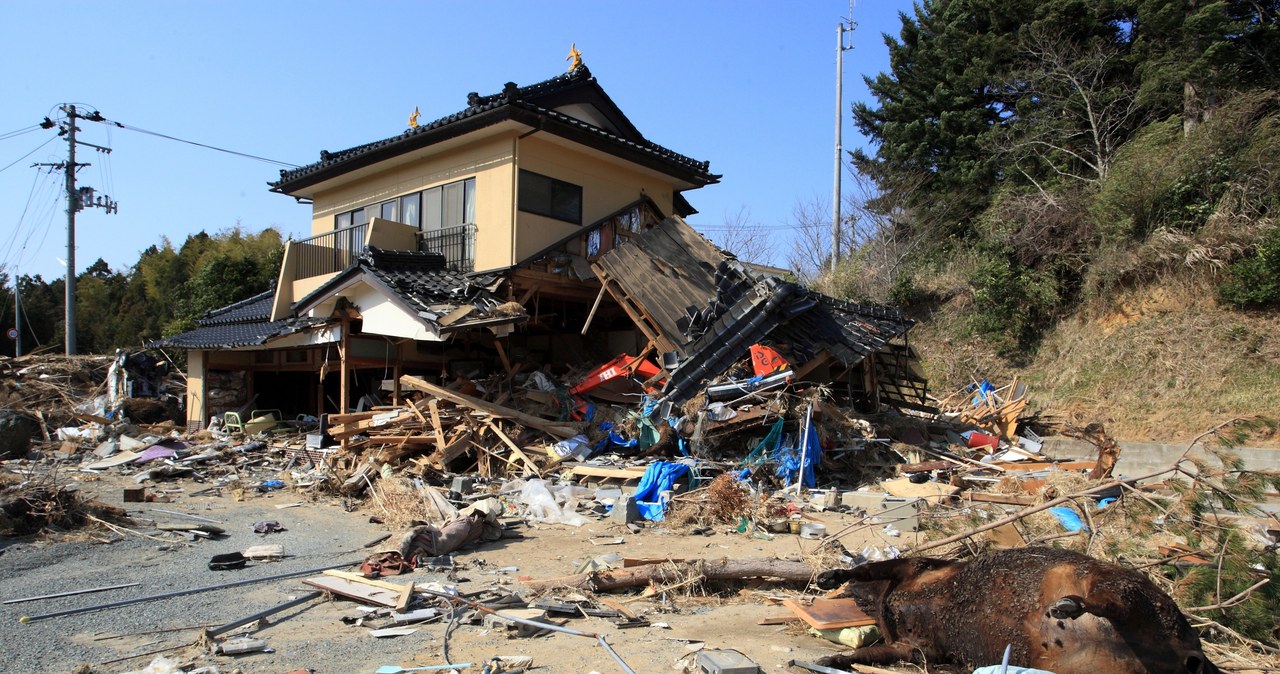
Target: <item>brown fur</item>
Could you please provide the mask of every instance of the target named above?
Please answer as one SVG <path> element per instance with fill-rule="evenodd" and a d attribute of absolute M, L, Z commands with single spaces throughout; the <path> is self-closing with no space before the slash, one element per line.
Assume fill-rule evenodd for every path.
<path fill-rule="evenodd" d="M 819 586 L 831 588 L 849 580 L 841 594 L 853 597 L 868 614 L 876 618 L 886 643 L 823 659 L 823 665 L 840 667 L 852 664 L 887 664 L 904 660 L 971 667 L 1000 663 L 1006 645 L 1012 645 L 1010 664 L 1065 674 L 1218 674 L 1201 649 L 1199 639 L 1172 600 L 1142 574 L 1066 550 L 1033 547 L 994 552 L 969 561 L 911 558 L 872 563 L 851 569 L 827 571 L 819 576 Z"/>

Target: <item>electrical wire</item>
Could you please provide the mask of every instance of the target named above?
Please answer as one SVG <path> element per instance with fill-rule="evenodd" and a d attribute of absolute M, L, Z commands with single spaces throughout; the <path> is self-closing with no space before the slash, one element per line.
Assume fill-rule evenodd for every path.
<path fill-rule="evenodd" d="M 4 171 L 25 159 L 39 150 L 58 137 L 56 136 L 52 136 L 32 150 L 0 169 L 0 173 L 4 172 Z"/>
<path fill-rule="evenodd" d="M 6 140 L 15 137 L 20 136 L 38 129 L 40 125 L 33 125 L 26 127 L 2 134 L 0 134 L 0 140 Z"/>
<path fill-rule="evenodd" d="M 288 168 L 298 168 L 299 165 L 232 150 L 198 142 L 184 139 L 169 135 L 144 129 L 116 121 L 103 118 L 103 122 L 125 129 L 170 140 L 234 155 Z"/>
<path fill-rule="evenodd" d="M 5 266 L 9 266 L 12 261 L 10 257 L 20 233 L 30 207 L 33 202 L 38 191 L 43 191 L 48 181 L 49 172 L 43 171 L 38 171 L 34 177 L 26 203 L 16 225 L 13 230 L 9 240 L 5 247 L 3 257 Z M 44 182 L 40 182 L 41 176 L 45 176 Z"/>

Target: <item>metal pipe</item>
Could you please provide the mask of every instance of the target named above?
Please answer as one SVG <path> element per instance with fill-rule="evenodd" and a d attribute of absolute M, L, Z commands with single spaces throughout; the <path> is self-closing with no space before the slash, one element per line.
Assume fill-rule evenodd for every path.
<path fill-rule="evenodd" d="M 45 595 L 28 597 L 3 601 L 3 604 L 14 604 L 32 601 L 84 594 L 126 588 L 139 585 L 141 583 L 129 583 L 125 584 L 69 591 Z"/>
<path fill-rule="evenodd" d="M 104 604 L 30 616 L 22 616 L 18 622 L 29 623 L 49 619 L 114 608 L 152 601 L 184 596 L 216 590 L 236 587 L 322 572 L 326 570 L 352 566 L 360 561 L 360 560 L 322 567 L 280 574 L 259 578 L 243 580 L 130 599 Z"/>
<path fill-rule="evenodd" d="M 308 602 L 323 595 L 322 591 L 314 591 L 284 603 L 206 631 L 205 635 L 209 637 L 215 637 L 246 624 L 251 623 L 301 604 Z"/>

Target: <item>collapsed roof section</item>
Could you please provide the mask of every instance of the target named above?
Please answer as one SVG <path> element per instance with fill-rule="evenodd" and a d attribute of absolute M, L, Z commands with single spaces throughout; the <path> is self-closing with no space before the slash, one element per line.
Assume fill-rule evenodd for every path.
<path fill-rule="evenodd" d="M 632 245 L 620 247 L 602 257 L 593 267 L 606 288 L 660 351 L 673 354 L 677 363 L 664 391 L 668 400 L 680 403 L 696 394 L 705 381 L 722 374 L 743 357 L 752 344 L 766 341 L 789 345 L 797 366 L 825 357 L 850 368 L 888 346 L 891 341 L 904 335 L 915 324 L 896 309 L 838 300 L 777 277 L 748 270 L 744 265 L 723 253 L 678 217 L 671 217 L 630 240 Z"/>
<path fill-rule="evenodd" d="M 373 288 L 400 308 L 406 314 L 414 317 L 434 335 L 443 335 L 467 328 L 511 326 L 525 320 L 528 316 L 520 304 L 501 300 L 493 293 L 504 278 L 495 274 L 462 274 L 449 269 L 442 253 L 384 250 L 371 246 L 354 260 L 352 266 L 320 286 L 293 305 L 295 316 L 311 312 L 325 302 L 360 283 Z"/>
<path fill-rule="evenodd" d="M 294 304 L 290 318 L 274 321 L 269 320 L 274 291 L 267 291 L 231 305 L 211 311 L 197 321 L 199 328 L 153 342 L 149 346 L 191 349 L 232 349 L 264 345 L 278 338 L 331 322 L 332 308 L 325 304 L 363 289 L 398 307 L 397 317 L 414 317 L 425 333 L 438 339 L 463 329 L 484 327 L 501 331 L 525 320 L 527 316 L 522 306 L 513 302 L 503 302 L 493 292 L 503 279 L 497 275 L 464 275 L 447 269 L 442 254 L 383 250 L 372 246 L 354 260 L 351 266 Z M 366 327 L 372 332 L 379 331 L 375 321 L 387 320 L 385 315 L 370 315 L 373 302 L 362 302 L 353 297 L 347 298 L 359 310 L 365 310 Z"/>

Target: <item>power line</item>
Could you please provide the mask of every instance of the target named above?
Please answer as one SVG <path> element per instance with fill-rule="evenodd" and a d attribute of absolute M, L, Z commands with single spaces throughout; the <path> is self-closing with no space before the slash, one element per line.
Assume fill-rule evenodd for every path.
<path fill-rule="evenodd" d="M 165 134 L 144 129 L 104 118 L 100 121 L 125 129 L 187 144 L 259 161 L 288 168 L 298 168 L 299 165 L 232 150 L 194 141 L 188 140 Z"/>
<path fill-rule="evenodd" d="M 52 136 L 35 148 L 21 157 L 0 169 L 0 173 L 4 171 L 25 159 L 39 150 L 58 137 L 56 136 Z"/>
<path fill-rule="evenodd" d="M 39 125 L 32 125 L 0 135 L 0 140 L 5 140 L 25 134 L 34 131 L 39 128 Z"/>
<path fill-rule="evenodd" d="M 36 193 L 44 191 L 48 183 L 48 179 L 52 172 L 37 171 L 32 183 L 27 201 L 10 238 L 6 246 L 4 254 L 5 265 L 8 266 L 12 261 L 13 247 L 20 234 L 31 204 L 36 200 Z M 30 233 L 22 245 L 25 250 L 26 242 L 30 240 Z M 45 181 L 37 183 L 43 175 Z"/>

